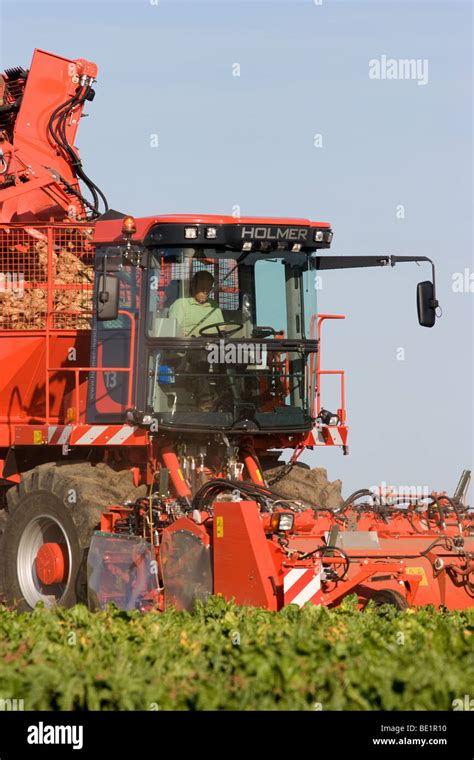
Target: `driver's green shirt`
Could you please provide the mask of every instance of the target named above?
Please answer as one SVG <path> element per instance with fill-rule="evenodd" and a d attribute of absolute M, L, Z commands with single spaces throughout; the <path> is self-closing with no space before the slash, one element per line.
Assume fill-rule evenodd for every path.
<path fill-rule="evenodd" d="M 200 330 L 204 327 L 214 324 L 224 322 L 224 318 L 221 310 L 216 302 L 211 300 L 201 304 L 196 301 L 193 296 L 186 298 L 179 298 L 172 304 L 169 310 L 169 317 L 177 319 L 184 336 L 198 336 Z"/>

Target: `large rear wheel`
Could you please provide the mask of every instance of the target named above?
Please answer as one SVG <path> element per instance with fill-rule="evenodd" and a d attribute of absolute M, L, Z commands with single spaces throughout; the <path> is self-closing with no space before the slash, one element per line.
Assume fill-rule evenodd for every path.
<path fill-rule="evenodd" d="M 47 607 L 57 604 L 70 606 L 76 603 L 81 595 L 75 584 L 78 578 L 83 554 L 79 543 L 76 526 L 66 508 L 54 494 L 35 492 L 21 500 L 13 516 L 9 519 L 5 529 L 2 562 L 3 585 L 7 604 L 12 605 L 23 611 L 33 609 L 37 602 L 44 602 Z"/>
<path fill-rule="evenodd" d="M 0 557 L 0 586 L 5 603 L 22 611 L 31 611 L 39 601 L 48 606 L 60 605 L 68 607 L 87 600 L 87 592 L 85 567 L 88 549 L 94 529 L 99 525 L 101 512 L 111 505 L 121 503 L 128 498 L 135 498 L 138 490 L 133 487 L 131 472 L 125 471 L 117 472 L 103 463 L 94 466 L 87 462 L 73 464 L 53 463 L 39 466 L 23 475 L 20 485 L 7 493 L 6 520 L 4 515 Z"/>

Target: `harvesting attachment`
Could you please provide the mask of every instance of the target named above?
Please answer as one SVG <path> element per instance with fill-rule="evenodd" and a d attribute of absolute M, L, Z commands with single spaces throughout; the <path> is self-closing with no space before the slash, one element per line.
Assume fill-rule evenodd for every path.
<path fill-rule="evenodd" d="M 400 608 L 429 604 L 451 608 L 471 607 L 474 596 L 474 514 L 456 493 L 454 497 L 433 493 L 427 496 L 378 496 L 368 489 L 357 491 L 335 510 L 283 497 L 266 486 L 214 478 L 200 488 L 189 505 L 156 497 L 139 501 L 127 507 L 115 507 L 102 516 L 101 531 L 94 535 L 89 556 L 89 587 L 92 606 L 102 608 L 112 602 L 123 608 L 162 609 L 171 606 L 192 611 L 197 600 L 204 603 L 214 593 L 240 604 L 276 610 L 292 603 L 301 607 L 306 603 L 334 607 L 350 594 L 356 594 L 361 609 L 371 600 L 377 604 L 388 602 Z"/>

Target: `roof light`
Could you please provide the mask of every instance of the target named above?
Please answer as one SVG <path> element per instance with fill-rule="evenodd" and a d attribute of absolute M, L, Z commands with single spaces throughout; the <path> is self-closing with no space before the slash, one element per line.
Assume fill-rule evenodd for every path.
<path fill-rule="evenodd" d="M 127 216 L 123 218 L 122 227 L 122 231 L 124 235 L 130 236 L 136 233 L 136 224 L 135 220 L 133 216 Z"/>
<path fill-rule="evenodd" d="M 331 242 L 333 238 L 333 232 L 331 231 L 329 231 L 326 236 L 326 239 L 327 243 L 331 243 Z"/>
<path fill-rule="evenodd" d="M 300 252 L 302 247 L 302 244 L 300 243 L 294 243 L 291 250 L 294 252 Z"/>
<path fill-rule="evenodd" d="M 324 231 L 322 230 L 315 230 L 314 235 L 314 241 L 317 242 L 323 242 L 324 240 Z"/>
<path fill-rule="evenodd" d="M 242 250 L 244 251 L 248 251 L 252 250 L 252 242 L 250 241 L 246 241 L 243 243 Z"/>
<path fill-rule="evenodd" d="M 215 239 L 217 236 L 217 228 L 215 227 L 209 227 L 205 229 L 205 237 L 208 239 Z"/>
<path fill-rule="evenodd" d="M 184 230 L 184 237 L 187 239 L 196 239 L 198 236 L 198 228 L 194 226 L 192 227 L 185 227 Z"/>

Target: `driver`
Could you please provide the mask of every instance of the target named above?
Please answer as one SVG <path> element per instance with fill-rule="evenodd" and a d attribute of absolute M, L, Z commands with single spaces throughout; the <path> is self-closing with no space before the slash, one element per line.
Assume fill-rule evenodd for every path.
<path fill-rule="evenodd" d="M 202 328 L 225 321 L 221 310 L 217 302 L 208 299 L 214 283 L 214 278 L 208 270 L 200 270 L 193 275 L 190 282 L 190 297 L 177 299 L 171 306 L 169 310 L 169 317 L 176 318 L 185 337 L 199 335 Z"/>

